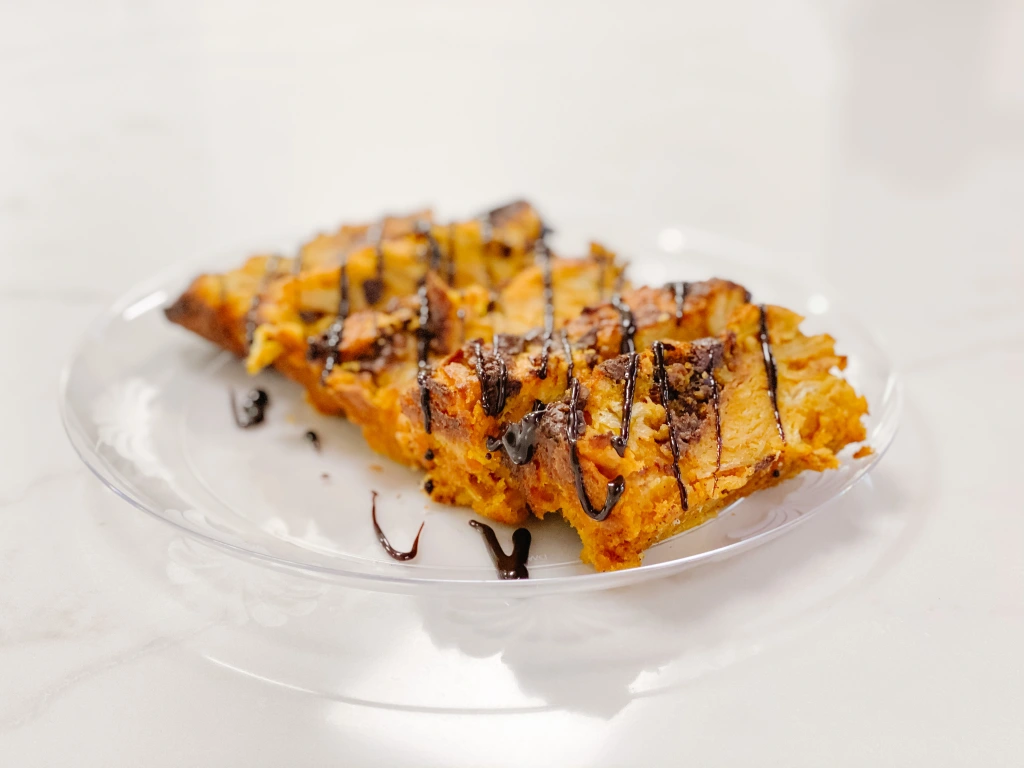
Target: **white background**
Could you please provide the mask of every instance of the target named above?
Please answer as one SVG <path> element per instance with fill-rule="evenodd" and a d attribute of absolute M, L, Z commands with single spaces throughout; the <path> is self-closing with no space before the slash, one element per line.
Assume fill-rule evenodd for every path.
<path fill-rule="evenodd" d="M 0 8 L 0 612 L 0 765 L 738 765 L 1020 765 L 1024 760 L 1024 505 L 1019 498 L 1024 364 L 1024 4 L 1010 0 L 806 0 L 636 3 L 574 2 L 12 2 Z M 775 249 L 782 269 L 804 270 L 855 309 L 897 362 L 908 387 L 903 431 L 874 479 L 828 514 L 748 557 L 658 587 L 648 615 L 615 615 L 622 602 L 596 603 L 608 627 L 634 622 L 644 627 L 603 655 L 596 636 L 579 641 L 589 675 L 544 665 L 544 647 L 499 636 L 479 645 L 434 620 L 444 608 L 393 596 L 351 596 L 353 616 L 369 609 L 404 632 L 400 652 L 427 665 L 424 677 L 520 691 L 518 710 L 481 714 L 468 707 L 403 706 L 383 669 L 363 696 L 339 680 L 323 688 L 296 684 L 295 640 L 270 631 L 282 616 L 253 609 L 250 576 L 231 576 L 213 597 L 165 562 L 173 534 L 100 489 L 66 445 L 57 414 L 57 373 L 84 325 L 130 284 L 175 261 L 431 202 L 444 214 L 466 214 L 523 194 L 534 200 L 568 240 L 588 236 L 653 249 L 662 229 L 689 224 Z M 661 621 L 658 607 L 697 602 L 705 610 Z M 644 677 L 669 669 L 677 682 L 651 694 Z M 319 649 L 314 667 L 330 670 L 330 650 Z"/>

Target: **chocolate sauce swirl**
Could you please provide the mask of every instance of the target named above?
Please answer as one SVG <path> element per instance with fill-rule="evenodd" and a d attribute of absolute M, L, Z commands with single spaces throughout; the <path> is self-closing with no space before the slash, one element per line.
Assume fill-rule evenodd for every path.
<path fill-rule="evenodd" d="M 633 406 L 639 356 L 637 352 L 633 351 L 629 353 L 625 375 L 622 412 L 622 425 L 620 435 L 613 437 L 611 442 L 619 457 L 624 457 L 625 450 L 629 439 L 631 413 Z"/>
<path fill-rule="evenodd" d="M 785 443 L 786 439 L 778 405 L 777 378 L 777 368 L 771 348 L 767 325 L 766 308 L 762 303 L 759 307 L 760 317 L 759 339 L 761 346 L 763 359 L 774 416 L 780 437 Z"/>
<path fill-rule="evenodd" d="M 421 523 L 413 543 L 409 551 L 405 552 L 397 550 L 392 546 L 380 527 L 377 521 L 376 514 L 376 500 L 378 495 L 376 491 L 371 491 L 372 495 L 371 514 L 373 528 L 382 547 L 389 556 L 398 561 L 407 561 L 415 558 L 418 552 L 418 543 L 425 523 Z"/>
<path fill-rule="evenodd" d="M 482 339 L 476 339 L 473 343 L 475 359 L 475 367 L 481 390 L 481 404 L 486 415 L 493 417 L 498 416 L 504 409 L 508 392 L 509 379 L 506 363 L 496 348 L 491 356 L 485 356 Z"/>
<path fill-rule="evenodd" d="M 269 404 L 269 396 L 263 389 L 254 388 L 247 393 L 240 412 L 237 405 L 234 389 L 229 389 L 229 396 L 232 414 L 237 427 L 247 429 L 262 423 L 265 419 L 265 411 Z"/>
<path fill-rule="evenodd" d="M 574 377 L 571 381 L 569 407 L 565 425 L 565 433 L 570 449 L 570 462 L 577 494 L 582 507 L 587 516 L 598 522 L 605 520 L 621 497 L 625 489 L 624 477 L 620 475 L 607 484 L 607 493 L 604 505 L 600 508 L 594 507 L 587 493 L 578 454 L 577 442 L 581 427 L 585 430 L 585 423 L 581 418 L 582 414 L 579 403 L 581 384 Z"/>
<path fill-rule="evenodd" d="M 655 341 L 652 348 L 654 359 L 654 382 L 658 386 L 661 402 L 666 414 L 666 422 L 669 433 L 669 441 L 673 459 L 673 472 L 680 495 L 681 505 L 684 511 L 688 510 L 688 501 L 687 492 L 682 480 L 679 467 L 679 460 L 680 454 L 670 410 L 671 390 L 664 358 L 664 344 L 660 341 Z"/>
<path fill-rule="evenodd" d="M 684 307 L 691 285 L 689 282 L 682 281 L 669 284 L 673 291 L 675 300 L 675 318 L 676 326 L 681 325 L 684 315 Z"/>
<path fill-rule="evenodd" d="M 246 315 L 245 328 L 246 348 L 250 349 L 254 339 L 254 335 L 258 325 L 257 318 L 258 310 L 262 300 L 262 296 L 269 282 L 270 278 L 276 275 L 281 256 L 275 254 L 268 257 L 260 284 L 256 292 L 251 299 Z"/>
<path fill-rule="evenodd" d="M 344 326 L 350 311 L 349 290 L 349 282 L 347 270 L 347 254 L 342 257 L 339 276 L 339 301 L 336 318 L 327 330 L 325 344 L 329 351 L 320 378 L 321 385 L 325 385 L 330 374 L 341 361 L 341 348 L 343 336 Z"/>
<path fill-rule="evenodd" d="M 620 326 L 621 336 L 619 354 L 635 353 L 635 348 L 634 337 L 637 330 L 633 314 L 630 308 L 622 299 L 621 294 L 617 293 L 612 296 L 611 303 L 620 315 Z"/>
<path fill-rule="evenodd" d="M 525 528 L 518 528 L 512 535 L 513 549 L 511 554 L 506 554 L 502 548 L 492 527 L 484 523 L 471 519 L 468 524 L 480 531 L 486 542 L 500 580 L 525 579 L 530 578 L 526 564 L 528 560 L 531 541 L 531 533 Z"/>
<path fill-rule="evenodd" d="M 543 380 L 547 377 L 549 359 L 554 330 L 554 295 L 552 274 L 551 255 L 545 240 L 548 230 L 542 223 L 540 236 L 534 245 L 535 259 L 539 259 L 541 263 L 543 279 L 544 320 L 542 354 L 541 361 L 538 371 L 538 377 Z"/>

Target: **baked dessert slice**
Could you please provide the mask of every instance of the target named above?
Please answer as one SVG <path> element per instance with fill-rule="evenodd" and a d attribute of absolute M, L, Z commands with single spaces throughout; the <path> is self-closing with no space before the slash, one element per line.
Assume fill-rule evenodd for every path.
<path fill-rule="evenodd" d="M 394 298 L 379 310 L 367 309 L 348 315 L 341 333 L 332 339 L 332 326 L 337 317 L 325 316 L 310 327 L 292 316 L 294 305 L 269 298 L 261 307 L 260 322 L 246 363 L 252 373 L 269 365 L 303 385 L 312 404 L 323 413 L 342 415 L 360 426 L 371 448 L 399 462 L 425 468 L 432 465 L 429 448 L 421 448 L 400 405 L 404 393 L 417 400 L 419 433 L 430 434 L 435 419 L 445 417 L 433 404 L 435 366 L 473 339 L 516 338 L 521 331 L 543 325 L 543 310 L 532 297 L 546 270 L 559 296 L 551 320 L 557 330 L 588 305 L 599 301 L 604 281 L 612 283 L 621 270 L 608 252 L 595 248 L 596 255 L 577 259 L 551 258 L 545 269 L 535 265 L 527 266 L 498 292 L 474 285 L 453 289 L 433 269 L 426 274 L 414 295 Z M 336 353 L 337 364 L 331 365 L 331 352 Z"/>
<path fill-rule="evenodd" d="M 343 226 L 332 234 L 323 234 L 302 245 L 293 259 L 265 253 L 251 257 L 239 268 L 225 273 L 200 275 L 165 312 L 168 319 L 243 357 L 248 354 L 259 325 L 266 320 L 295 320 L 311 331 L 324 330 L 323 317 L 334 318 L 341 307 L 341 276 L 345 273 L 347 313 L 385 306 L 390 300 L 415 294 L 434 258 L 447 283 L 454 287 L 477 286 L 485 289 L 500 288 L 533 262 L 533 244 L 543 228 L 539 215 L 528 202 L 518 201 L 492 210 L 472 220 L 443 226 L 435 223 L 429 210 L 402 216 L 386 216 L 377 222 Z"/>
<path fill-rule="evenodd" d="M 233 273 L 200 277 L 168 311 L 168 317 L 243 357 L 251 372 L 270 365 L 301 384 L 318 410 L 345 416 L 360 426 L 370 447 L 398 461 L 428 470 L 424 488 L 437 501 L 469 506 L 484 517 L 517 524 L 531 515 L 562 514 L 582 536 L 584 560 L 603 570 L 635 566 L 653 543 L 706 520 L 736 499 L 805 470 L 834 467 L 841 447 L 864 439 L 865 401 L 835 372 L 845 365 L 829 337 L 801 335 L 798 316 L 782 308 L 753 306 L 744 287 L 724 280 L 633 289 L 622 281 L 622 268 L 613 254 L 595 244 L 583 259 L 558 258 L 547 249 L 542 221 L 528 204 L 518 202 L 478 219 L 443 226 L 430 223 L 427 213 L 384 221 L 383 227 L 348 227 L 304 246 L 297 260 L 257 257 Z"/>
<path fill-rule="evenodd" d="M 527 514 L 560 513 L 577 530 L 583 543 L 582 559 L 601 571 L 640 565 L 643 552 L 656 542 L 703 522 L 735 500 L 806 470 L 822 470 L 838 466 L 837 451 L 866 437 L 861 420 L 868 406 L 849 384 L 831 371 L 845 367 L 829 336 L 805 336 L 799 331 L 800 316 L 783 308 L 750 305 L 740 287 L 715 280 L 696 286 L 701 298 L 688 302 L 680 324 L 660 322 L 646 328 L 638 321 L 636 350 L 618 355 L 613 331 L 601 343 L 603 323 L 573 338 L 588 322 L 582 317 L 560 341 L 548 380 L 537 379 L 535 356 L 502 339 L 497 346 L 471 345 L 455 355 L 435 374 L 435 428 L 430 436 L 415 436 L 435 456 L 427 484 L 436 499 L 470 506 L 483 516 L 519 524 Z M 486 407 L 501 370 L 507 373 L 506 391 L 514 393 L 500 417 Z M 666 304 L 648 289 L 629 297 L 638 317 L 649 307 Z M 407 394 L 404 401 L 411 431 L 416 432 L 417 400 Z M 588 316 L 607 314 L 602 307 Z M 719 320 L 731 305 L 726 322 Z"/>
<path fill-rule="evenodd" d="M 398 442 L 399 394 L 422 379 L 433 364 L 472 337 L 490 338 L 496 333 L 519 333 L 545 322 L 541 285 L 547 280 L 559 290 L 551 321 L 558 327 L 610 292 L 622 273 L 613 254 L 594 244 L 587 258 L 559 259 L 543 247 L 544 265 L 536 264 L 536 242 L 544 227 L 531 205 L 518 201 L 471 220 L 445 225 L 432 223 L 428 212 L 386 219 L 376 225 L 345 226 L 332 236 L 320 236 L 302 248 L 296 260 L 262 256 L 249 259 L 241 269 L 218 275 L 201 275 L 166 311 L 168 318 L 244 358 L 251 373 L 270 365 L 304 386 L 314 407 L 325 413 L 345 416 L 360 426 L 371 447 L 395 460 L 416 466 L 424 465 L 424 457 L 410 454 L 408 442 Z"/>
<path fill-rule="evenodd" d="M 433 427 L 430 434 L 421 429 L 422 409 L 415 392 L 407 390 L 401 402 L 406 418 L 398 423 L 400 439 L 410 455 L 432 455 L 428 486 L 434 500 L 472 507 L 477 513 L 505 523 L 518 524 L 529 518 L 531 508 L 536 515 L 559 509 L 552 498 L 532 497 L 517 466 L 534 459 L 533 443 L 546 417 L 546 407 L 568 397 L 571 373 L 586 388 L 600 364 L 617 359 L 628 361 L 630 349 L 645 349 L 661 338 L 698 339 L 723 333 L 730 315 L 747 300 L 746 289 L 730 281 L 712 280 L 687 286 L 681 293 L 676 287 L 626 289 L 605 302 L 592 304 L 555 333 L 548 347 L 547 371 L 543 371 L 545 339 L 541 332 L 520 336 L 500 334 L 489 343 L 479 338 L 465 345 L 437 367 L 429 381 Z M 608 404 L 621 409 L 625 388 L 618 385 Z M 571 348 L 572 370 L 568 364 Z"/>

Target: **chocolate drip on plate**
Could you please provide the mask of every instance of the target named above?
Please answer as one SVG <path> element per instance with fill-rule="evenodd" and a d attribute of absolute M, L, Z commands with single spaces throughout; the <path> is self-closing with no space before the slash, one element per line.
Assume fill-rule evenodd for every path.
<path fill-rule="evenodd" d="M 660 341 L 656 341 L 653 345 L 654 367 L 654 380 L 659 389 L 661 403 L 665 411 L 669 434 L 669 441 L 673 459 L 673 472 L 680 495 L 681 505 L 684 511 L 688 510 L 688 501 L 687 492 L 682 480 L 679 467 L 679 450 L 670 410 L 670 402 L 672 393 L 664 360 L 664 344 Z"/>
<path fill-rule="evenodd" d="M 531 540 L 531 533 L 525 528 L 519 528 L 512 535 L 513 549 L 511 554 L 506 554 L 502 548 L 492 527 L 484 523 L 470 519 L 469 524 L 482 533 L 489 549 L 499 577 L 501 580 L 526 579 L 530 576 L 526 565 L 528 559 Z"/>
<path fill-rule="evenodd" d="M 569 408 L 566 420 L 565 431 L 570 450 L 570 462 L 578 498 L 585 513 L 594 520 L 599 522 L 606 519 L 625 490 L 625 482 L 623 476 L 619 475 L 607 484 L 607 493 L 604 505 L 600 508 L 595 508 L 590 500 L 585 487 L 582 469 L 579 459 L 577 445 L 580 428 L 586 425 L 581 420 L 581 413 L 579 403 L 581 384 L 575 377 L 571 382 Z"/>
<path fill-rule="evenodd" d="M 621 434 L 612 438 L 612 445 L 619 456 L 623 457 L 628 443 L 632 410 L 633 406 L 639 354 L 633 350 L 629 355 L 626 368 L 623 398 Z"/>
<path fill-rule="evenodd" d="M 239 411 L 234 390 L 230 388 L 229 395 L 232 414 L 237 427 L 245 429 L 250 428 L 263 422 L 265 418 L 265 412 L 269 404 L 269 397 L 263 389 L 253 389 L 248 392 L 242 404 L 242 412 Z"/>
<path fill-rule="evenodd" d="M 314 430 L 310 430 L 305 433 L 304 437 L 313 447 L 318 453 L 321 451 L 321 443 L 318 435 Z"/>
<path fill-rule="evenodd" d="M 374 530 L 382 547 L 389 556 L 398 561 L 407 561 L 415 558 L 418 552 L 418 543 L 425 523 L 421 523 L 411 548 L 408 552 L 404 552 L 397 550 L 392 546 L 380 527 L 377 521 L 376 514 L 376 500 L 378 495 L 376 491 L 371 491 L 372 495 L 371 516 Z"/>
<path fill-rule="evenodd" d="M 766 308 L 763 304 L 759 306 L 760 318 L 759 339 L 761 346 L 763 359 L 774 416 L 780 438 L 785 442 L 786 439 L 778 406 L 777 379 L 777 369 L 772 350 L 767 325 Z"/>

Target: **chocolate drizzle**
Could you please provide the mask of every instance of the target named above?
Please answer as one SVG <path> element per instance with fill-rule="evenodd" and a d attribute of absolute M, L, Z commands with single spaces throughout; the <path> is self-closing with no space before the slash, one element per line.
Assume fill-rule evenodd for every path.
<path fill-rule="evenodd" d="M 625 481 L 621 474 L 607 484 L 607 494 L 603 507 L 595 508 L 590 500 L 585 487 L 582 469 L 579 459 L 577 445 L 578 436 L 586 424 L 581 421 L 581 413 L 579 402 L 581 385 L 577 379 L 572 378 L 570 388 L 569 410 L 565 424 L 565 433 L 570 449 L 570 462 L 578 498 L 585 513 L 592 519 L 599 522 L 606 519 L 625 490 Z"/>
<path fill-rule="evenodd" d="M 524 465 L 532 459 L 537 437 L 537 431 L 547 406 L 539 400 L 534 403 L 533 409 L 519 420 L 506 426 L 500 438 L 487 437 L 485 446 L 489 452 L 505 451 L 512 463 L 518 466 Z"/>
<path fill-rule="evenodd" d="M 540 236 L 534 245 L 535 255 L 541 262 L 543 281 L 544 322 L 542 355 L 537 377 L 543 380 L 547 378 L 548 365 L 554 330 L 554 296 L 551 261 L 551 254 L 545 240 L 548 231 L 542 222 Z"/>
<path fill-rule="evenodd" d="M 347 270 L 347 253 L 342 259 L 339 276 L 339 301 L 336 318 L 327 330 L 325 344 L 329 351 L 320 378 L 321 385 L 325 384 L 331 372 L 341 361 L 341 347 L 345 322 L 350 312 L 349 289 L 349 282 Z"/>
<path fill-rule="evenodd" d="M 769 393 L 771 398 L 773 410 L 779 436 L 785 443 L 786 439 L 778 406 L 777 379 L 777 368 L 771 348 L 767 325 L 766 308 L 764 304 L 759 306 L 760 318 L 759 339 L 761 346 Z"/>
<path fill-rule="evenodd" d="M 681 325 L 684 315 L 684 310 L 685 302 L 690 290 L 691 284 L 688 282 L 681 281 L 669 284 L 674 293 L 676 313 L 675 314 L 675 321 L 677 326 Z"/>
<path fill-rule="evenodd" d="M 232 414 L 236 425 L 240 428 L 247 429 L 262 423 L 265 418 L 265 411 L 269 404 L 269 397 L 265 391 L 259 388 L 250 390 L 247 394 L 240 413 L 237 405 L 235 391 L 230 388 L 229 393 Z"/>
<path fill-rule="evenodd" d="M 688 510 L 688 501 L 687 492 L 682 480 L 679 467 L 679 449 L 674 428 L 669 405 L 672 393 L 664 360 L 664 344 L 660 341 L 656 341 L 652 347 L 654 359 L 654 380 L 659 389 L 661 403 L 665 411 L 669 435 L 669 441 L 673 459 L 673 472 L 680 495 L 681 504 L 684 511 Z"/>
<path fill-rule="evenodd" d="M 266 262 L 264 273 L 257 291 L 252 298 L 246 314 L 245 328 L 246 348 L 251 348 L 257 326 L 257 313 L 262 300 L 262 295 L 271 277 L 276 274 L 281 256 L 275 255 L 269 256 Z"/>
<path fill-rule="evenodd" d="M 374 306 L 380 301 L 384 293 L 385 256 L 383 246 L 385 233 L 388 217 L 384 217 L 369 228 L 365 234 L 366 241 L 373 244 L 376 260 L 376 270 L 375 277 L 365 280 L 362 287 L 367 304 Z"/>
<path fill-rule="evenodd" d="M 508 392 L 509 381 L 506 363 L 496 348 L 491 356 L 485 356 L 482 339 L 476 339 L 473 343 L 474 354 L 476 359 L 475 367 L 481 390 L 481 404 L 486 415 L 493 417 L 498 416 L 504 409 Z"/>
<path fill-rule="evenodd" d="M 371 491 L 372 495 L 371 515 L 373 527 L 380 543 L 387 554 L 394 559 L 398 561 L 407 561 L 416 557 L 418 550 L 418 543 L 425 523 L 421 523 L 411 548 L 408 552 L 404 552 L 397 550 L 392 546 L 380 527 L 377 521 L 376 514 L 376 500 L 378 495 L 376 491 Z"/>
<path fill-rule="evenodd" d="M 433 334 L 430 328 L 431 318 L 427 281 L 430 270 L 436 272 L 440 264 L 441 255 L 437 240 L 433 237 L 429 222 L 420 222 L 416 230 L 427 237 L 429 253 L 428 273 L 425 273 L 418 287 L 419 309 L 419 325 L 416 331 L 417 341 L 417 382 L 420 392 L 420 403 L 423 414 L 424 431 L 430 435 L 432 428 L 430 394 L 428 383 L 431 373 L 428 359 L 430 343 L 433 339 Z"/>
<path fill-rule="evenodd" d="M 718 474 L 721 468 L 723 445 L 721 426 L 720 393 L 720 388 L 714 372 L 714 362 L 707 373 L 710 378 L 711 388 L 711 401 L 715 416 L 715 420 L 717 451 L 715 476 L 712 493 L 717 489 Z"/>
<path fill-rule="evenodd" d="M 456 274 L 456 225 L 453 221 L 448 228 L 448 250 L 447 273 L 447 281 L 449 286 L 454 286 Z"/>
<path fill-rule="evenodd" d="M 634 353 L 635 349 L 634 337 L 637 330 L 633 314 L 630 308 L 622 299 L 620 293 L 615 293 L 611 299 L 611 303 L 620 315 L 620 326 L 621 332 L 620 347 L 619 354 Z"/>
<path fill-rule="evenodd" d="M 518 528 L 512 535 L 513 548 L 511 554 L 506 554 L 502 548 L 492 527 L 484 523 L 470 519 L 469 524 L 482 533 L 489 549 L 499 577 L 503 580 L 524 579 L 530 578 L 526 564 L 528 560 L 531 541 L 531 533 L 525 528 Z"/>
<path fill-rule="evenodd" d="M 425 276 L 419 287 L 418 292 L 420 301 L 419 318 L 419 326 L 416 331 L 417 341 L 417 353 L 418 359 L 417 382 L 420 392 L 420 402 L 423 413 L 424 430 L 429 434 L 431 430 L 430 394 L 427 383 L 431 374 L 428 357 L 432 334 L 429 328 L 430 318 L 430 307 Z"/>
<path fill-rule="evenodd" d="M 309 442 L 318 453 L 321 451 L 321 443 L 318 435 L 314 430 L 309 430 L 304 434 L 304 438 Z"/>
<path fill-rule="evenodd" d="M 633 350 L 629 355 L 626 368 L 622 412 L 622 423 L 620 435 L 613 437 L 611 442 L 618 455 L 623 458 L 628 443 L 632 410 L 633 406 L 639 354 Z"/>

